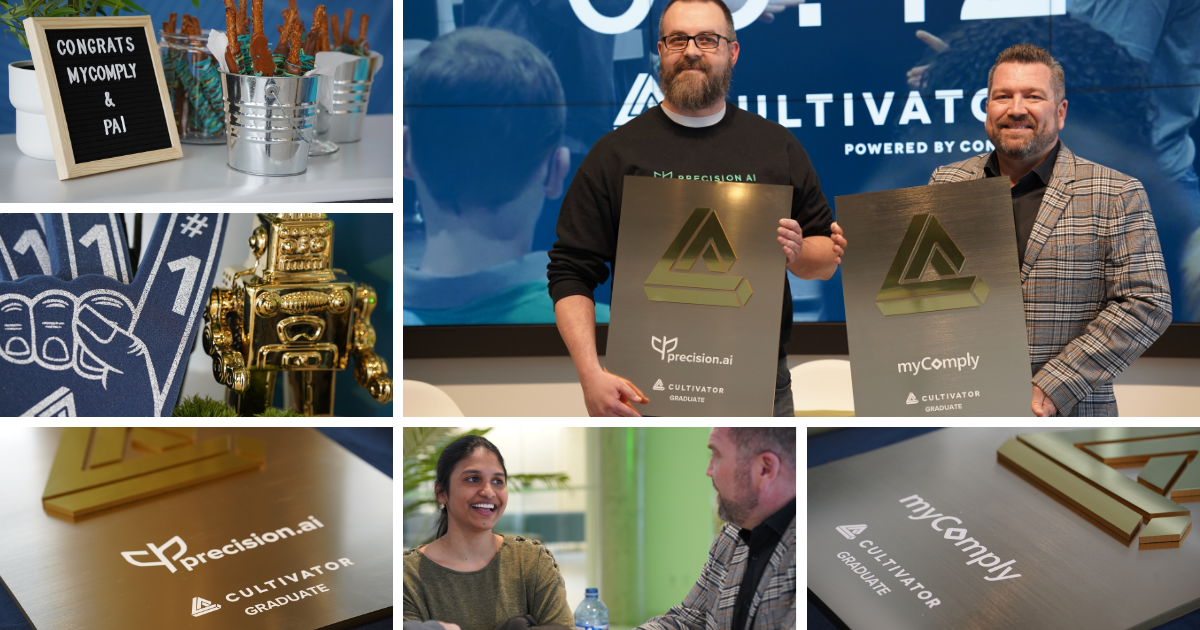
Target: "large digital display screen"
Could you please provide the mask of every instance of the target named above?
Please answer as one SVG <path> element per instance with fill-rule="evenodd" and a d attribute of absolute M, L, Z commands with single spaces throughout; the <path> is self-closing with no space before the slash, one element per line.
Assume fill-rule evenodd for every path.
<path fill-rule="evenodd" d="M 1175 322 L 1200 322 L 1200 202 L 1195 145 L 1200 133 L 1200 0 L 895 0 L 808 2 L 793 0 L 732 0 L 740 52 L 727 101 L 789 128 L 808 151 L 830 204 L 839 195 L 925 185 L 935 168 L 993 150 L 983 124 L 989 71 L 1001 50 L 1023 41 L 1045 47 L 1065 68 L 1068 108 L 1062 143 L 1077 155 L 1138 178 L 1147 190 L 1168 272 Z M 553 324 L 545 268 L 562 198 L 579 163 L 598 138 L 659 104 L 657 24 L 667 0 L 414 0 L 404 3 L 405 178 L 404 203 L 404 325 Z M 828 281 L 790 279 L 795 321 L 845 321 L 840 272 Z M 421 55 L 431 41 L 467 27 L 499 29 L 480 32 L 449 55 Z M 596 290 L 598 322 L 607 322 L 608 286 Z"/>

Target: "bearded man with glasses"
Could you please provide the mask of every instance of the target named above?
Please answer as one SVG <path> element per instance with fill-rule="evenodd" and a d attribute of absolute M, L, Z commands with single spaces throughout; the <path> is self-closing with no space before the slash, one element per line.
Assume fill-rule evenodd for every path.
<path fill-rule="evenodd" d="M 595 309 L 593 291 L 609 277 L 608 263 L 614 263 L 625 175 L 668 177 L 707 181 L 736 181 L 793 186 L 791 218 L 781 220 L 776 236 L 785 256 L 788 270 L 803 279 L 830 279 L 847 244 L 833 217 L 809 157 L 792 132 L 778 124 L 725 102 L 739 53 L 731 12 L 721 0 L 671 0 L 663 11 L 659 26 L 660 84 L 665 101 L 597 141 L 579 167 L 561 206 L 557 228 L 558 240 L 550 252 L 549 291 L 554 300 L 557 326 L 572 356 L 590 416 L 638 416 L 633 404 L 647 401 L 629 381 L 604 371 L 598 360 L 595 338 Z M 793 402 L 784 346 L 792 340 L 792 294 L 785 280 L 774 409 L 775 415 L 793 416 Z"/>

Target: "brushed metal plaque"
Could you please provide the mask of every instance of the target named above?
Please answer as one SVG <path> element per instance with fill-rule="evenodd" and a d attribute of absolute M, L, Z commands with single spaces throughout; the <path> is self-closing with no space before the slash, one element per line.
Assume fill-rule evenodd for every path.
<path fill-rule="evenodd" d="M 62 428 L 0 429 L 0 541 L 0 578 L 35 630 L 120 630 L 284 628 L 302 630 L 345 627 L 392 614 L 392 481 L 318 432 L 307 428 L 196 428 L 198 443 L 225 438 L 247 446 L 260 442 L 264 466 L 78 517 L 75 523 L 53 515 L 43 507 L 43 493 L 58 451 Z M 93 436 L 104 462 L 120 456 L 121 449 L 110 428 Z M 134 450 L 132 436 L 124 447 L 127 459 Z"/>
<path fill-rule="evenodd" d="M 792 190 L 791 186 L 625 176 L 605 364 L 608 371 L 632 381 L 651 402 L 634 406 L 641 414 L 661 416 L 771 416 L 773 405 L 786 260 L 776 238 L 780 219 L 790 217 Z"/>
<path fill-rule="evenodd" d="M 998 461 L 996 450 L 1017 435 L 1063 430 L 1042 428 L 948 428 L 808 470 L 808 588 L 851 628 L 980 630 L 1006 628 L 1073 628 L 1110 629 L 1151 628 L 1200 607 L 1200 539 L 1189 536 L 1172 548 L 1139 549 L 1138 541 L 1123 541 Z"/>
<path fill-rule="evenodd" d="M 1030 416 L 1030 366 L 1010 191 L 1005 177 L 836 197 L 837 218 L 850 244 L 841 264 L 856 415 L 862 416 Z"/>

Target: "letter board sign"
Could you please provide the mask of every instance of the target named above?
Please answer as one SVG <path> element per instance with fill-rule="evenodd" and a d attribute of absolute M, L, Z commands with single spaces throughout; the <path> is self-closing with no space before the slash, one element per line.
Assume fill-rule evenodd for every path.
<path fill-rule="evenodd" d="M 155 36 L 149 16 L 132 17 L 58 18 L 29 18 L 24 21 L 47 118 L 60 180 L 183 157 L 175 127 Z"/>

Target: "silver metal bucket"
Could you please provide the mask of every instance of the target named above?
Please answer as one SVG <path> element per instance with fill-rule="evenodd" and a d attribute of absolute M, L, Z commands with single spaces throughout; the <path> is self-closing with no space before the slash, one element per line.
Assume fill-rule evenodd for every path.
<path fill-rule="evenodd" d="M 310 147 L 314 138 L 319 76 L 303 77 L 262 77 L 222 73 L 225 117 L 227 132 L 228 165 L 235 170 L 255 175 L 286 176 L 302 174 L 306 171 Z"/>
<path fill-rule="evenodd" d="M 331 109 L 326 109 L 324 105 L 319 106 L 317 125 L 317 137 L 322 140 L 340 143 L 358 142 L 361 138 L 363 121 L 367 110 L 372 80 L 371 63 L 373 58 L 363 57 L 358 60 L 341 64 L 335 68 L 332 78 L 332 98 Z"/>

